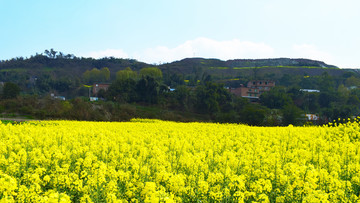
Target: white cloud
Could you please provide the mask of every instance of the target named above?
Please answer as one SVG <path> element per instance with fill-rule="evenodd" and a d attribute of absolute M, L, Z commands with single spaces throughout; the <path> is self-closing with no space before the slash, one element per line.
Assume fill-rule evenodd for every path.
<path fill-rule="evenodd" d="M 139 61 L 143 61 L 149 63 L 170 62 L 181 59 L 189 57 L 219 58 L 223 60 L 243 58 L 270 58 L 274 56 L 274 49 L 271 47 L 263 43 L 258 43 L 247 41 L 241 41 L 237 39 L 226 41 L 217 41 L 212 39 L 206 38 L 199 38 L 187 41 L 173 48 L 171 48 L 164 46 L 160 46 L 153 48 L 149 48 L 141 52 L 134 54 Z"/>
<path fill-rule="evenodd" d="M 121 49 L 109 49 L 90 52 L 84 55 L 87 57 L 100 58 L 104 57 L 129 58 L 134 58 L 140 61 L 150 63 L 158 63 L 171 62 L 189 57 L 217 58 L 222 60 L 237 59 L 247 59 L 270 58 L 279 57 L 279 53 L 276 53 L 274 49 L 267 44 L 248 41 L 241 41 L 238 39 L 223 41 L 219 41 L 207 38 L 195 38 L 197 39 L 187 41 L 175 47 L 171 48 L 164 46 L 159 46 L 142 50 L 130 55 Z M 299 58 L 305 58 L 324 61 L 326 63 L 332 64 L 334 62 L 334 58 L 328 53 L 321 50 L 314 45 L 308 44 L 296 44 L 291 47 L 291 50 L 287 49 L 287 53 L 288 57 Z"/>
<path fill-rule="evenodd" d="M 330 63 L 330 64 L 334 62 L 334 60 L 331 54 L 328 53 L 320 50 L 314 45 L 306 44 L 302 44 L 300 45 L 293 45 L 292 49 L 296 58 L 306 58 L 310 59 L 323 61 L 326 63 Z"/>
<path fill-rule="evenodd" d="M 190 57 L 216 58 L 221 60 L 238 59 L 247 59 L 270 58 L 283 57 L 304 58 L 323 61 L 328 64 L 337 65 L 335 62 L 335 57 L 328 53 L 318 48 L 317 46 L 309 44 L 296 44 L 291 47 L 287 47 L 285 54 L 280 54 L 267 44 L 248 41 L 241 41 L 238 39 L 223 41 L 219 41 L 203 37 L 187 41 L 175 47 L 171 48 L 164 46 L 160 46 L 144 49 L 130 55 L 121 49 L 109 49 L 90 52 L 83 56 L 97 58 L 110 57 L 112 56 L 116 58 L 133 58 L 146 63 L 162 63 L 175 61 Z"/>
<path fill-rule="evenodd" d="M 132 54 L 134 58 L 140 61 L 150 63 L 158 63 L 171 62 L 189 57 L 194 57 L 215 58 L 223 60 L 245 58 L 269 58 L 274 57 L 274 49 L 271 47 L 263 43 L 258 43 L 247 41 L 241 41 L 236 39 L 225 41 L 219 41 L 207 38 L 195 38 L 197 39 L 187 41 L 173 48 L 170 48 L 166 46 L 158 46 L 153 48 L 149 48 Z M 129 58 L 129 55 L 121 49 L 105 49 L 107 50 L 94 51 L 85 54 L 82 56 L 96 58 L 110 57 L 112 56 L 118 58 Z"/>
<path fill-rule="evenodd" d="M 86 57 L 90 57 L 98 59 L 99 58 L 107 57 L 124 58 L 129 58 L 128 54 L 123 51 L 124 50 L 118 49 L 107 49 L 105 50 L 95 51 L 85 54 Z"/>

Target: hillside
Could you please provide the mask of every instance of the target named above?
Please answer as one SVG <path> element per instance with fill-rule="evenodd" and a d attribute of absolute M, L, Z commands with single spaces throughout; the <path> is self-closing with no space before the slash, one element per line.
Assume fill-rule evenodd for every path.
<path fill-rule="evenodd" d="M 335 76 L 340 76 L 349 70 L 341 69 L 333 65 L 329 65 L 321 61 L 318 61 L 306 59 L 292 59 L 288 58 L 266 59 L 240 59 L 224 61 L 217 59 L 191 58 L 187 58 L 182 60 L 169 63 L 158 66 L 164 73 L 181 75 L 188 80 L 192 78 L 188 75 L 195 74 L 198 79 L 202 79 L 203 75 L 210 75 L 215 80 L 228 80 L 236 78 L 241 79 L 262 78 L 278 80 L 285 75 L 300 75 L 317 76 L 326 72 L 330 75 Z M 350 70 L 357 75 L 360 73 L 355 70 Z"/>
<path fill-rule="evenodd" d="M 308 59 L 296 59 L 286 58 L 264 59 L 237 59 L 224 61 L 217 59 L 193 58 L 185 58 L 185 59 L 167 64 L 165 65 L 176 66 L 188 66 L 223 67 L 235 68 L 254 67 L 262 67 L 266 66 L 271 67 L 283 66 L 302 67 L 308 67 L 329 68 L 339 68 L 333 65 L 329 65 L 321 61 L 312 60 Z"/>
<path fill-rule="evenodd" d="M 259 72 L 273 72 L 277 74 L 280 72 L 289 73 L 289 68 L 291 72 L 297 74 L 304 74 L 305 72 L 310 75 L 316 75 L 320 74 L 325 70 L 332 74 L 338 74 L 344 70 L 337 67 L 320 61 L 305 59 L 292 59 L 288 58 L 266 59 L 239 59 L 224 61 L 217 59 L 193 58 L 187 58 L 179 61 L 158 65 L 148 64 L 131 59 L 104 58 L 100 59 L 86 58 L 80 58 L 72 55 L 60 56 L 49 56 L 38 54 L 27 59 L 22 58 L 18 58 L 4 61 L 0 61 L 0 80 L 4 81 L 9 74 L 16 73 L 26 73 L 30 75 L 37 75 L 45 73 L 52 75 L 54 77 L 62 77 L 60 76 L 72 77 L 76 76 L 79 77 L 87 70 L 94 68 L 99 68 L 108 67 L 113 76 L 118 71 L 123 69 L 129 67 L 133 70 L 137 71 L 144 67 L 155 66 L 163 70 L 164 73 L 172 74 L 174 73 L 186 75 L 192 74 L 201 71 L 215 76 L 218 74 L 225 76 L 233 76 L 237 74 L 241 74 L 248 75 L 249 69 L 264 69 Z M 281 68 L 280 71 L 276 68 Z"/>
<path fill-rule="evenodd" d="M 290 71 L 296 74 L 303 74 L 306 72 L 310 75 L 317 75 L 321 74 L 325 70 L 330 72 L 330 74 L 337 74 L 343 70 L 335 66 L 326 64 L 324 62 L 306 59 L 292 59 L 288 58 L 266 59 L 240 59 L 223 61 L 218 59 L 192 58 L 188 58 L 181 60 L 166 64 L 160 65 L 159 68 L 182 74 L 190 74 L 196 70 L 200 69 L 214 75 L 218 74 L 222 74 L 230 76 L 233 76 L 237 74 L 242 74 L 249 75 L 249 70 L 256 69 L 265 69 L 259 72 L 272 72 L 276 73 L 283 72 L 286 74 Z"/>
<path fill-rule="evenodd" d="M 17 58 L 9 60 L 4 61 L 0 61 L 0 81 L 6 81 L 6 76 L 16 74 L 21 75 L 23 74 L 37 76 L 43 74 L 48 74 L 55 78 L 64 77 L 81 77 L 84 72 L 93 68 L 99 68 L 108 67 L 112 75 L 115 75 L 116 72 L 130 66 L 134 70 L 139 70 L 144 67 L 148 67 L 150 65 L 145 63 L 137 61 L 133 59 L 119 59 L 111 57 L 109 58 L 96 59 L 90 58 L 76 57 L 72 55 L 67 57 L 61 56 L 57 56 L 51 57 L 39 54 L 26 59 L 22 58 Z"/>
<path fill-rule="evenodd" d="M 28 87 L 33 78 L 42 78 L 56 80 L 66 80 L 74 86 L 78 85 L 82 82 L 82 77 L 85 71 L 95 68 L 100 69 L 104 67 L 109 68 L 110 74 L 110 81 L 115 80 L 117 71 L 130 67 L 132 70 L 137 71 L 145 67 L 157 67 L 162 70 L 164 77 L 168 85 L 172 85 L 171 80 L 174 75 L 177 80 L 201 81 L 210 76 L 213 81 L 223 81 L 235 79 L 246 80 L 257 78 L 263 78 L 267 79 L 278 80 L 285 75 L 299 75 L 318 76 L 325 72 L 333 76 L 339 76 L 350 70 L 341 69 L 333 65 L 329 65 L 324 62 L 306 59 L 293 59 L 287 58 L 265 59 L 238 59 L 225 61 L 217 59 L 193 58 L 187 58 L 169 63 L 157 65 L 149 64 L 132 59 L 118 59 L 114 57 L 98 59 L 78 57 L 71 55 L 60 54 L 61 52 L 54 51 L 51 55 L 38 54 L 26 59 L 22 57 L 4 61 L 0 61 L 0 82 L 12 81 L 24 87 Z M 359 75 L 358 70 L 351 70 L 354 74 Z"/>

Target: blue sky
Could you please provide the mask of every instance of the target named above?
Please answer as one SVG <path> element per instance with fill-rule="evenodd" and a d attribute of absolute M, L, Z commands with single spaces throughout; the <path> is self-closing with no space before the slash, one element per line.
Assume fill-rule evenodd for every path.
<path fill-rule="evenodd" d="M 336 65 L 342 68 L 360 68 L 360 0 L 260 0 L 225 0 L 221 1 L 209 0 L 154 0 L 150 1 L 130 0 L 78 0 L 74 1 L 66 0 L 59 1 L 39 0 L 0 0 L 0 61 L 20 56 L 27 57 L 51 48 L 64 53 L 96 58 L 108 56 L 113 56 L 121 58 L 131 58 L 150 63 L 160 63 L 169 62 L 187 57 L 194 57 L 217 58 L 225 60 L 239 58 L 272 58 L 279 57 L 306 58 L 323 61 L 329 64 Z"/>

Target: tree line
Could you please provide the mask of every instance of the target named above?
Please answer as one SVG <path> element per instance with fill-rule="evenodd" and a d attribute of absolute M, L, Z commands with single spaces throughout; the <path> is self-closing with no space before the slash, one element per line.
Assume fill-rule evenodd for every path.
<path fill-rule="evenodd" d="M 44 63 L 50 66 L 42 66 L 35 75 L 31 72 L 16 68 L 11 71 L 1 68 L 5 65 L 0 63 L 0 80 L 5 81 L 1 87 L 0 112 L 7 114 L 12 113 L 29 115 L 35 118 L 53 119 L 101 120 L 121 121 L 136 117 L 158 118 L 168 120 L 221 122 L 232 123 L 245 123 L 251 125 L 275 126 L 280 125 L 302 125 L 306 123 L 305 114 L 316 114 L 319 118 L 314 124 L 322 124 L 338 118 L 348 118 L 359 115 L 360 95 L 360 78 L 356 73 L 344 71 L 343 75 L 333 76 L 324 71 L 321 75 L 289 75 L 285 74 L 280 78 L 275 78 L 273 74 L 260 76 L 255 74 L 252 78 L 236 76 L 237 80 L 225 80 L 209 74 L 201 69 L 194 68 L 193 74 L 188 75 L 162 70 L 155 66 L 149 66 L 133 61 L 134 66 L 126 62 L 116 59 L 107 59 L 92 68 L 83 68 L 72 75 L 54 74 L 65 70 L 50 65 L 61 63 L 66 64 L 78 60 L 86 63 L 95 59 L 80 59 L 73 56 L 68 56 L 50 49 L 43 55 L 37 55 L 28 59 L 17 59 L 9 63 L 16 67 L 14 64 L 28 63 L 32 60 L 44 58 Z M 231 94 L 226 87 L 238 87 L 241 83 L 245 84 L 250 80 L 270 79 L 276 81 L 276 87 L 262 94 L 258 102 L 253 103 L 245 99 Z M 96 96 L 101 99 L 97 102 L 90 102 L 88 84 L 103 83 L 110 84 L 109 89 L 99 91 Z M 112 60 L 127 67 L 114 69 L 110 63 L 110 68 L 106 66 L 108 60 Z M 68 100 L 61 101 L 51 97 L 50 93 L 57 95 L 64 95 Z M 303 89 L 316 89 L 320 92 L 313 92 L 299 91 Z M 30 69 L 27 65 L 24 69 Z"/>

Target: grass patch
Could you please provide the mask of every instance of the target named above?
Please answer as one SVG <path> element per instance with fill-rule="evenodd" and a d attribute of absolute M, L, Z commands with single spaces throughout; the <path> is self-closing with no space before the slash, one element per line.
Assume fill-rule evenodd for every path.
<path fill-rule="evenodd" d="M 24 68 L 13 68 L 9 69 L 1 69 L 0 72 L 16 72 L 17 73 L 24 72 L 27 70 Z"/>
<path fill-rule="evenodd" d="M 223 70 L 231 69 L 228 67 L 209 67 L 209 69 Z"/>
<path fill-rule="evenodd" d="M 136 105 L 132 105 L 136 108 L 136 118 L 144 118 L 155 119 L 168 120 L 186 122 L 191 122 L 200 121 L 207 122 L 211 120 L 208 115 L 199 114 L 191 112 L 175 110 L 168 110 L 155 106 L 145 106 L 134 104 Z"/>
<path fill-rule="evenodd" d="M 51 72 L 55 70 L 53 67 L 45 67 L 41 69 L 45 72 Z"/>
<path fill-rule="evenodd" d="M 1 123 L 6 124 L 12 124 L 12 125 L 16 124 L 20 124 L 20 122 L 11 120 L 0 120 Z"/>
<path fill-rule="evenodd" d="M 258 68 L 256 69 L 269 68 L 290 68 L 297 69 L 301 68 L 310 69 L 338 69 L 336 68 L 319 67 L 317 66 L 260 66 L 258 67 L 235 67 L 232 69 L 237 70 L 242 70 L 251 69 Z"/>

